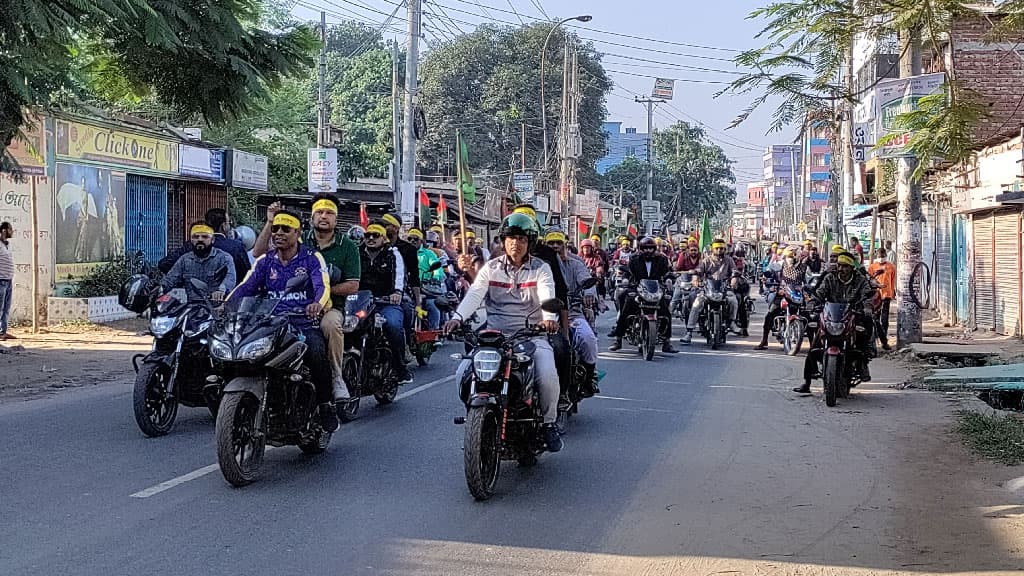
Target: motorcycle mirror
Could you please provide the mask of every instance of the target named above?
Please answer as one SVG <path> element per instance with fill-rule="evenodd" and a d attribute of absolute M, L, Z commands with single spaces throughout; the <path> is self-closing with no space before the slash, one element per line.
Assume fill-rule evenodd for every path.
<path fill-rule="evenodd" d="M 208 289 L 208 285 L 204 282 L 196 278 L 190 278 L 189 281 L 192 287 L 196 290 L 200 292 L 204 292 L 205 293 Z"/>
<path fill-rule="evenodd" d="M 338 267 L 333 264 L 328 264 L 329 283 L 333 286 L 342 282 L 342 272 Z"/>
<path fill-rule="evenodd" d="M 590 277 L 580 284 L 580 290 L 587 290 L 597 285 L 599 280 L 595 277 Z"/>
<path fill-rule="evenodd" d="M 308 276 L 302 275 L 304 276 L 294 276 L 287 281 L 285 287 L 285 293 L 291 293 L 296 292 L 305 287 L 308 282 Z"/>
<path fill-rule="evenodd" d="M 226 267 L 222 267 L 215 273 L 214 278 L 214 283 L 219 286 L 223 282 L 226 277 L 228 271 Z"/>
<path fill-rule="evenodd" d="M 548 299 L 541 303 L 541 309 L 546 312 L 553 313 L 557 313 L 564 309 L 565 305 L 561 300 L 557 299 Z"/>

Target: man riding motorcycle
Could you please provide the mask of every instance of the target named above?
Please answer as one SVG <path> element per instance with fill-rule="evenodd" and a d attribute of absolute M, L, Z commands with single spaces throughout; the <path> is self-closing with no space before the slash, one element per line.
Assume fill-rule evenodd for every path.
<path fill-rule="evenodd" d="M 391 354 L 392 367 L 400 384 L 412 383 L 412 377 L 405 365 L 404 352 L 407 348 L 405 328 L 405 315 L 402 306 L 406 275 L 403 259 L 397 250 L 389 246 L 386 228 L 381 223 L 368 225 L 364 238 L 364 244 L 360 249 L 361 271 L 361 289 L 370 291 L 375 298 L 385 299 L 390 303 L 381 307 L 378 312 L 385 320 L 384 333 L 390 347 L 395 353 Z"/>
<path fill-rule="evenodd" d="M 582 392 L 586 396 L 591 396 L 598 392 L 594 387 L 594 378 L 598 356 L 597 338 L 583 312 L 583 305 L 595 306 L 596 288 L 593 287 L 582 292 L 582 301 L 570 301 L 566 303 L 569 310 L 571 336 L 570 340 L 579 357 L 586 374 L 583 380 Z M 559 255 L 559 264 L 570 294 L 576 294 L 582 284 L 591 277 L 591 273 L 582 259 L 570 253 L 567 249 L 565 233 L 560 232 L 549 232 L 545 238 L 545 243 Z"/>
<path fill-rule="evenodd" d="M 777 277 L 779 285 L 769 307 L 769 311 L 765 316 L 761 341 L 755 350 L 764 350 L 768 348 L 768 340 L 776 317 L 783 313 L 781 306 L 783 296 L 777 292 L 783 290 L 788 286 L 794 286 L 802 290 L 807 269 L 805 260 L 797 261 L 795 249 L 790 246 L 783 251 L 783 263 Z"/>
<path fill-rule="evenodd" d="M 276 313 L 301 313 L 287 316 L 290 324 L 304 335 L 306 347 L 304 358 L 316 390 L 320 422 L 325 431 L 332 432 L 338 428 L 339 422 L 332 400 L 332 376 L 323 332 L 311 322 L 319 316 L 330 303 L 329 277 L 327 266 L 322 256 L 311 248 L 299 242 L 301 223 L 294 213 L 283 210 L 276 212 L 270 226 L 273 248 L 258 259 L 246 277 L 228 297 L 229 301 L 265 294 L 280 301 Z M 286 286 L 291 277 L 308 277 L 305 289 L 299 292 L 286 292 Z"/>
<path fill-rule="evenodd" d="M 163 290 L 167 291 L 174 288 L 185 288 L 191 299 L 194 291 L 188 280 L 194 278 L 203 282 L 208 286 L 209 293 L 202 296 L 217 300 L 222 299 L 223 295 L 232 290 L 236 283 L 236 270 L 233 260 L 229 254 L 222 250 L 214 247 L 214 229 L 203 221 L 197 221 L 191 225 L 190 234 L 192 250 L 178 258 L 160 283 Z"/>
<path fill-rule="evenodd" d="M 650 279 L 660 282 L 671 272 L 667 258 L 663 255 L 658 253 L 656 241 L 648 236 L 640 240 L 638 255 L 630 259 L 628 267 L 629 271 L 629 282 L 632 287 L 637 286 L 641 280 Z M 618 303 L 619 314 L 615 328 L 612 334 L 615 338 L 615 342 L 609 347 L 609 351 L 616 351 L 622 348 L 622 338 L 625 333 L 627 322 L 630 316 L 637 313 L 637 305 L 631 290 L 621 293 Z M 658 315 L 660 332 L 659 336 L 662 340 L 662 352 L 667 353 L 677 353 L 671 342 L 671 318 L 668 303 L 663 298 L 659 305 Z"/>
<path fill-rule="evenodd" d="M 701 259 L 699 248 L 695 241 L 687 244 L 684 250 L 681 251 L 675 263 L 675 271 L 683 275 L 692 275 L 695 270 L 699 267 Z M 682 280 L 676 282 L 671 301 L 671 309 L 676 310 L 678 306 L 684 310 L 688 307 L 683 305 L 682 299 L 685 289 Z M 686 304 L 692 304 L 692 301 Z"/>
<path fill-rule="evenodd" d="M 554 280 L 551 268 L 546 262 L 531 254 L 533 246 L 538 242 L 539 228 L 535 220 L 523 213 L 513 213 L 504 219 L 499 231 L 505 254 L 487 262 L 481 267 L 453 319 L 445 324 L 445 332 L 454 331 L 483 304 L 487 314 L 487 327 L 505 333 L 513 333 L 529 325 L 538 325 L 548 332 L 555 332 L 560 329 L 556 314 L 543 311 L 540 307 L 542 302 L 556 297 Z M 562 441 L 556 425 L 560 390 L 554 352 L 546 337 L 533 338 L 536 348 L 533 357 L 533 365 L 538 383 L 542 407 L 544 436 L 548 451 L 556 452 L 562 449 Z"/>
<path fill-rule="evenodd" d="M 597 245 L 591 240 L 587 239 L 580 242 L 580 251 L 579 255 L 590 272 L 594 277 L 599 279 L 597 290 L 598 295 L 602 297 L 605 295 L 605 287 L 604 282 L 607 272 L 607 262 L 598 250 Z"/>
<path fill-rule="evenodd" d="M 693 275 L 694 286 L 699 285 L 699 281 L 710 279 L 727 283 L 731 280 L 735 267 L 734 261 L 726 253 L 726 243 L 720 239 L 713 239 L 711 246 L 711 253 L 703 259 Z M 692 332 L 696 327 L 702 310 L 706 302 L 704 294 L 699 292 L 691 307 L 686 333 L 681 340 L 682 343 L 690 343 L 692 339 Z M 725 293 L 728 306 L 728 316 L 725 320 L 728 326 L 732 326 L 737 311 L 738 303 L 735 294 L 730 290 Z"/>
<path fill-rule="evenodd" d="M 872 300 L 875 290 L 866 276 L 856 270 L 857 262 L 855 256 L 846 251 L 836 256 L 836 270 L 824 276 L 814 295 L 821 302 L 853 304 L 860 303 L 864 309 L 856 315 L 856 323 L 865 330 L 857 332 L 856 345 L 864 360 L 861 369 L 861 381 L 866 382 L 871 380 L 868 364 L 869 358 L 873 356 L 870 349 L 873 338 Z M 816 376 L 818 361 L 823 351 L 812 342 L 812 349 L 805 360 L 804 371 L 804 385 L 793 389 L 796 393 L 809 394 L 811 381 Z"/>
<path fill-rule="evenodd" d="M 417 310 L 417 314 L 422 316 L 424 312 L 428 330 L 438 330 L 441 314 L 436 305 L 435 297 L 446 293 L 445 272 L 440 268 L 431 269 L 436 263 L 440 265 L 441 261 L 436 253 L 424 244 L 424 235 L 419 229 L 413 228 L 407 232 L 407 241 L 417 248 L 418 270 L 421 282 L 422 308 Z"/>

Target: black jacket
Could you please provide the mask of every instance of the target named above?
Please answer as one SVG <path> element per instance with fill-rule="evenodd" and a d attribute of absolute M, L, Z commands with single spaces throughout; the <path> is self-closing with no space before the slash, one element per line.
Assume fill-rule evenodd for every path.
<path fill-rule="evenodd" d="M 227 253 L 231 257 L 234 264 L 237 281 L 241 282 L 249 271 L 251 267 L 247 252 L 241 241 L 228 238 L 221 234 L 215 234 L 213 246 Z M 187 239 L 177 251 L 166 256 L 158 262 L 158 269 L 165 274 L 169 272 L 178 259 L 185 254 L 192 252 L 191 241 Z"/>
<path fill-rule="evenodd" d="M 531 254 L 549 264 L 555 284 L 555 288 L 556 298 L 564 303 L 568 303 L 569 297 L 567 284 L 562 273 L 558 255 L 553 249 L 546 245 L 542 244 L 536 244 Z"/>
<path fill-rule="evenodd" d="M 359 290 L 370 290 L 376 298 L 385 298 L 400 290 L 405 280 L 397 277 L 398 270 L 402 268 L 398 266 L 398 258 L 390 246 L 385 244 L 383 248 L 372 258 L 365 246 L 360 247 L 361 273 Z"/>
<path fill-rule="evenodd" d="M 629 266 L 630 282 L 635 285 L 641 280 L 647 279 L 660 280 L 672 271 L 667 258 L 663 255 L 659 254 L 654 254 L 651 259 L 651 269 L 649 274 L 647 268 L 647 260 L 641 255 L 636 255 L 630 259 Z"/>

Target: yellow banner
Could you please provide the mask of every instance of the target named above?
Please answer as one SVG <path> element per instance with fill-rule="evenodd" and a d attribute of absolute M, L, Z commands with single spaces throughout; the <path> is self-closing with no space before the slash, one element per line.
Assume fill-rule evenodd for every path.
<path fill-rule="evenodd" d="M 107 128 L 63 120 L 56 120 L 56 154 L 59 158 L 88 160 L 107 163 L 129 168 L 134 167 L 153 171 L 177 174 L 179 170 L 178 147 L 179 143 Z"/>

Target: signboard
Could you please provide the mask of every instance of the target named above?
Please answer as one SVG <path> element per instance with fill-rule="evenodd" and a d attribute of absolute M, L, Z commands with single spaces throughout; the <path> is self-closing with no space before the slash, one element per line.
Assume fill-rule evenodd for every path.
<path fill-rule="evenodd" d="M 617 225 L 625 223 L 623 216 L 625 215 L 621 207 L 615 207 L 612 209 L 611 220 Z"/>
<path fill-rule="evenodd" d="M 267 157 L 236 150 L 231 150 L 231 180 L 230 185 L 234 187 L 264 191 L 268 190 L 268 162 Z"/>
<path fill-rule="evenodd" d="M 548 192 L 549 203 L 549 207 L 548 212 L 561 212 L 561 196 L 560 192 L 556 190 L 553 190 Z"/>
<path fill-rule="evenodd" d="M 868 242 L 871 233 L 872 219 L 870 215 L 862 218 L 852 219 L 857 214 L 871 209 L 875 205 L 856 204 L 843 207 L 843 224 L 846 230 L 848 236 L 856 236 L 863 242 Z"/>
<path fill-rule="evenodd" d="M 596 216 L 599 204 L 599 194 L 597 190 L 587 189 L 581 194 L 577 194 L 575 198 L 576 202 L 576 215 L 583 216 L 589 218 Z"/>
<path fill-rule="evenodd" d="M 137 168 L 157 172 L 177 174 L 179 169 L 179 143 L 104 127 L 58 119 L 56 123 L 56 156 L 61 159 L 100 162 L 126 168 Z"/>
<path fill-rule="evenodd" d="M 43 123 L 43 119 L 36 116 L 31 116 L 30 121 L 32 125 L 23 125 L 21 133 L 12 140 L 6 151 L 17 163 L 24 175 L 45 175 L 45 145 Z"/>
<path fill-rule="evenodd" d="M 550 211 L 549 208 L 550 201 L 548 195 L 543 193 L 538 193 L 535 197 L 535 203 L 534 205 L 537 212 L 541 212 L 545 213 Z"/>
<path fill-rule="evenodd" d="M 55 194 L 56 203 L 55 212 L 54 242 L 56 261 L 54 280 L 58 282 L 76 282 L 100 265 L 125 253 L 125 227 L 126 173 L 96 166 L 68 163 L 58 163 L 56 167 Z"/>
<path fill-rule="evenodd" d="M 338 169 L 337 150 L 333 148 L 310 148 L 307 157 L 308 190 L 311 194 L 324 193 L 333 193 L 337 191 Z"/>
<path fill-rule="evenodd" d="M 878 151 L 878 157 L 896 157 L 905 155 L 905 148 L 913 134 L 896 129 L 895 124 L 896 118 L 905 113 L 917 110 L 919 101 L 922 97 L 940 92 L 945 80 L 944 73 L 934 73 L 909 78 L 882 80 L 875 89 L 875 109 L 874 114 L 877 138 L 880 140 L 890 134 L 901 134 L 896 140 Z"/>
<path fill-rule="evenodd" d="M 533 173 L 527 172 L 513 174 L 513 188 L 522 203 L 533 203 L 536 196 L 534 177 Z"/>
<path fill-rule="evenodd" d="M 652 97 L 668 100 L 673 100 L 674 84 L 674 79 L 655 78 L 654 88 L 652 91 Z"/>
<path fill-rule="evenodd" d="M 660 224 L 662 217 L 660 201 L 654 200 L 644 200 L 641 204 L 641 217 L 642 221 L 656 224 Z"/>
<path fill-rule="evenodd" d="M 181 175 L 216 181 L 224 181 L 223 159 L 224 155 L 223 150 L 197 147 L 184 144 L 179 144 L 179 171 Z"/>

